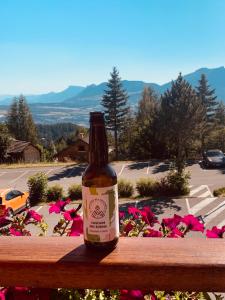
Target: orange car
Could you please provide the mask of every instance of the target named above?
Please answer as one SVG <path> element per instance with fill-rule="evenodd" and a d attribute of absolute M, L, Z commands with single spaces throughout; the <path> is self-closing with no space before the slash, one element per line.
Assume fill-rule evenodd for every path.
<path fill-rule="evenodd" d="M 22 192 L 17 190 L 9 189 L 0 189 L 0 206 L 7 209 L 10 216 L 12 216 L 25 208 L 29 208 L 30 207 L 29 194 L 28 192 Z"/>

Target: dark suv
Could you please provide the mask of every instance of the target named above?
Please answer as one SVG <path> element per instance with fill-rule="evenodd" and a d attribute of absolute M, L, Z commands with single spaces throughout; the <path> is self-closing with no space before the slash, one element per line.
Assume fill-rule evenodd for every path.
<path fill-rule="evenodd" d="M 207 150 L 203 152 L 203 164 L 206 168 L 215 167 L 224 167 L 225 165 L 225 158 L 224 154 L 221 150 L 215 149 L 216 150 L 212 149 L 214 150 Z"/>

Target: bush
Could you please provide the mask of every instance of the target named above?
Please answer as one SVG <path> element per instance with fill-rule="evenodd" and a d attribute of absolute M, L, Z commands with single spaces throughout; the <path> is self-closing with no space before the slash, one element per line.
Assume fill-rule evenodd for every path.
<path fill-rule="evenodd" d="M 118 191 L 119 197 L 125 198 L 126 197 L 131 197 L 133 195 L 134 191 L 133 184 L 129 181 L 122 179 L 121 178 L 118 182 Z"/>
<path fill-rule="evenodd" d="M 222 188 L 219 188 L 213 191 L 213 195 L 216 197 L 223 196 L 224 198 L 225 194 L 225 187 L 220 187 Z"/>
<path fill-rule="evenodd" d="M 152 178 L 142 178 L 138 180 L 136 184 L 136 188 L 138 192 L 139 196 L 143 197 L 154 196 L 152 195 L 156 194 L 157 188 L 157 183 L 156 181 L 151 179 Z"/>
<path fill-rule="evenodd" d="M 46 201 L 47 187 L 48 178 L 47 177 L 45 174 L 46 173 L 39 172 L 32 176 L 30 176 L 27 183 L 29 188 L 29 194 L 30 202 L 32 206 L 37 204 L 42 201 Z"/>
<path fill-rule="evenodd" d="M 169 173 L 166 177 L 162 178 L 158 184 L 158 194 L 166 196 L 178 196 L 185 195 L 189 194 L 190 190 L 189 185 L 190 174 L 188 173 L 182 172 L 180 175 L 177 171 L 173 170 L 169 172 Z"/>
<path fill-rule="evenodd" d="M 82 189 L 80 184 L 75 184 L 71 185 L 68 189 L 68 196 L 71 200 L 75 200 L 82 199 Z"/>
<path fill-rule="evenodd" d="M 54 201 L 58 201 L 56 200 L 62 199 L 63 195 L 63 187 L 58 184 L 55 184 L 55 185 L 48 187 L 47 194 L 47 199 L 49 202 Z"/>

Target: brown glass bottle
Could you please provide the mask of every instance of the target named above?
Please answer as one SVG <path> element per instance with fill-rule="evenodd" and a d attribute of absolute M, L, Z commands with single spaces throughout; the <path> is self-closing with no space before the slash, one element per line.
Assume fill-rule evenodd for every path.
<path fill-rule="evenodd" d="M 84 241 L 87 246 L 92 248 L 107 249 L 114 248 L 118 242 L 119 234 L 118 200 L 117 177 L 115 172 L 108 162 L 108 148 L 106 132 L 104 121 L 104 114 L 100 112 L 91 112 L 90 117 L 89 153 L 89 164 L 83 174 L 82 179 L 83 216 L 84 220 Z"/>

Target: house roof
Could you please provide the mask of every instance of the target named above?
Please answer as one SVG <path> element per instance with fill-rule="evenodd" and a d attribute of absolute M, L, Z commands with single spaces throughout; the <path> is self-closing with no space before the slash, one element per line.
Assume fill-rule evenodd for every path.
<path fill-rule="evenodd" d="M 79 137 L 78 139 L 79 141 L 79 139 L 83 141 L 88 144 L 89 144 L 89 136 L 83 138 Z"/>
<path fill-rule="evenodd" d="M 7 154 L 19 153 L 23 152 L 23 150 L 28 146 L 32 144 L 29 142 L 17 140 L 13 139 L 11 142 L 11 143 L 7 150 Z"/>

